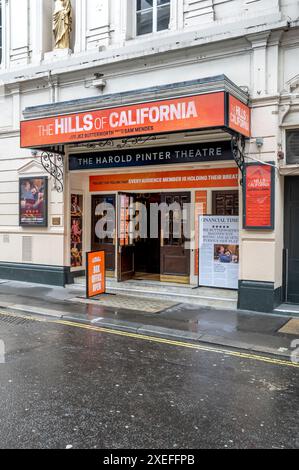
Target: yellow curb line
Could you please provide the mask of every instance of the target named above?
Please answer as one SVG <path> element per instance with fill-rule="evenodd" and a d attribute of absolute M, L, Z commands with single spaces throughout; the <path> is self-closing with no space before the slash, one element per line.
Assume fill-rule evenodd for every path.
<path fill-rule="evenodd" d="M 42 318 L 38 318 L 24 315 L 5 312 L 0 312 L 0 315 L 17 318 L 21 318 L 42 323 L 48 323 L 64 325 L 96 332 L 110 334 L 127 337 L 135 339 L 158 343 L 166 344 L 168 345 L 192 349 L 200 351 L 212 352 L 225 355 L 246 359 L 254 360 L 271 364 L 299 368 L 299 363 L 253 354 L 247 353 L 243 353 L 238 351 L 226 350 L 218 348 L 173 340 L 151 336 L 133 333 L 106 328 L 63 320 L 53 320 Z"/>

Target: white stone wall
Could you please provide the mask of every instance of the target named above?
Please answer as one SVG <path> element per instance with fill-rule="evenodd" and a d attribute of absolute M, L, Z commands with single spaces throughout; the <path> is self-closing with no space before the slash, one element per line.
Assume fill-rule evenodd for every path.
<path fill-rule="evenodd" d="M 248 150 L 251 158 L 276 161 L 278 149 L 284 149 L 284 128 L 299 125 L 298 79 L 299 75 L 299 0 L 172 0 L 170 29 L 156 34 L 135 38 L 134 0 L 73 0 L 74 14 L 74 28 L 72 36 L 72 54 L 64 57 L 48 55 L 53 46 L 51 27 L 52 2 L 48 0 L 8 0 L 3 3 L 3 59 L 0 71 L 1 99 L 0 129 L 0 261 L 22 262 L 22 236 L 28 236 L 28 231 L 18 227 L 17 183 L 20 174 L 34 171 L 39 175 L 42 171 L 29 151 L 19 149 L 19 122 L 25 107 L 67 100 L 135 90 L 148 87 L 224 74 L 238 85 L 249 90 L 253 108 L 253 134 Z M 277 172 L 276 230 L 272 233 L 242 231 L 242 251 L 241 278 L 275 282 L 276 286 L 281 285 L 282 274 L 283 220 L 283 177 Z M 63 217 L 65 210 L 63 197 L 50 190 L 50 216 L 62 216 L 62 226 L 30 231 L 34 245 L 32 263 L 64 265 L 67 225 Z M 93 86 L 94 73 L 102 73 L 108 84 L 103 92 Z M 256 146 L 255 137 L 262 137 L 265 145 L 259 150 Z M 54 247 L 52 251 L 43 249 L 44 246 Z M 10 233 L 10 242 L 3 236 Z"/>

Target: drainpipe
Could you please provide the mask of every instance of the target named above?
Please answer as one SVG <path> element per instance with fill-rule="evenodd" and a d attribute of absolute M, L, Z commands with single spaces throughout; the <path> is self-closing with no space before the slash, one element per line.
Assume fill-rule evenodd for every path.
<path fill-rule="evenodd" d="M 57 101 L 57 77 L 54 81 L 53 78 L 51 71 L 49 69 L 48 74 L 48 81 L 49 87 L 51 90 L 51 103 L 56 103 Z"/>

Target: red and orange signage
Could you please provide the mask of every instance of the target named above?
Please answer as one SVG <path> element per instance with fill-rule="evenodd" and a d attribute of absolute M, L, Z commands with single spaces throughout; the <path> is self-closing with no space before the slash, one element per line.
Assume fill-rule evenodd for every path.
<path fill-rule="evenodd" d="M 266 229 L 270 230 L 274 229 L 274 168 L 268 165 L 258 164 L 260 163 L 247 165 L 245 173 L 244 212 L 244 229 Z"/>
<path fill-rule="evenodd" d="M 152 172 L 116 174 L 90 176 L 90 192 L 99 192 L 147 190 L 152 190 L 156 189 L 161 190 L 165 189 L 223 187 L 238 187 L 238 168 L 222 168 L 220 169 L 189 170 L 158 172 L 160 171 Z"/>
<path fill-rule="evenodd" d="M 246 137 L 250 137 L 251 133 L 251 115 L 250 108 L 239 100 L 234 97 L 235 96 L 229 95 L 229 127 L 242 135 Z"/>
<path fill-rule="evenodd" d="M 225 92 L 216 92 L 215 93 L 205 94 L 162 101 L 150 102 L 81 113 L 30 120 L 21 122 L 21 147 L 36 147 L 50 145 L 117 138 L 122 138 L 130 136 L 166 133 L 193 129 L 221 127 L 225 125 Z"/>
<path fill-rule="evenodd" d="M 105 268 L 105 251 L 98 251 L 96 252 L 91 252 L 87 253 L 86 280 L 87 298 L 91 298 L 102 294 L 106 291 Z"/>

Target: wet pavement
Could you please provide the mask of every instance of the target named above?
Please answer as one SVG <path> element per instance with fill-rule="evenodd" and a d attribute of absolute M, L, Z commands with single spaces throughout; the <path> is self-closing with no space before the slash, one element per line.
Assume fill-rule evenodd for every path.
<path fill-rule="evenodd" d="M 207 307 L 201 307 L 190 304 L 177 304 L 157 314 L 153 314 L 142 311 L 142 299 L 138 298 L 134 299 L 140 307 L 140 311 L 117 307 L 109 307 L 94 303 L 88 304 L 77 302 L 76 298 L 84 296 L 84 289 L 79 286 L 71 286 L 66 289 L 15 282 L 7 282 L 0 285 L 0 307 L 32 313 L 42 313 L 46 315 L 52 315 L 69 320 L 95 324 L 104 327 L 112 328 L 144 334 L 198 341 L 211 344 L 216 344 L 289 357 L 292 352 L 291 342 L 298 337 L 280 332 L 281 328 L 291 319 L 284 315 L 274 315 L 232 310 L 217 310 Z"/>
<path fill-rule="evenodd" d="M 299 448 L 298 412 L 299 408 L 298 369 L 290 366 L 260 362 L 253 358 L 233 357 L 223 351 L 218 353 L 147 341 L 58 324 L 30 321 L 2 316 L 0 320 L 0 339 L 4 341 L 6 350 L 6 364 L 0 364 L 0 448 L 93 448 L 137 448 L 198 449 L 207 448 Z"/>

